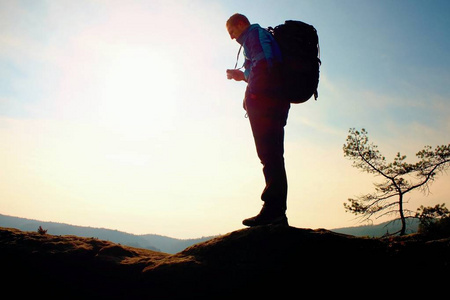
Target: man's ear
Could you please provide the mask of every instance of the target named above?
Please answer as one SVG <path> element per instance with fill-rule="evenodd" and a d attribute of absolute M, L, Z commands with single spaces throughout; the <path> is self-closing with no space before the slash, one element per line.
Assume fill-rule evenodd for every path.
<path fill-rule="evenodd" d="M 246 23 L 242 22 L 244 21 L 240 21 L 238 22 L 238 26 L 241 30 L 242 29 L 246 27 Z"/>

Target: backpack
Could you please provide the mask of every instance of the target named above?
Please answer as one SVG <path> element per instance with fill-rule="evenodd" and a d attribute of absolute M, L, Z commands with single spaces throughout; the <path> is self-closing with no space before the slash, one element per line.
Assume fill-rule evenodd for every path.
<path fill-rule="evenodd" d="M 314 95 L 316 101 L 318 97 L 317 89 L 319 81 L 319 69 L 321 64 L 319 42 L 317 32 L 313 26 L 300 21 L 288 20 L 284 23 L 273 28 L 269 26 L 268 31 L 273 35 L 279 46 L 283 57 L 282 73 L 282 77 L 284 88 L 284 93 L 287 99 L 292 103 L 301 103 L 307 101 Z"/>

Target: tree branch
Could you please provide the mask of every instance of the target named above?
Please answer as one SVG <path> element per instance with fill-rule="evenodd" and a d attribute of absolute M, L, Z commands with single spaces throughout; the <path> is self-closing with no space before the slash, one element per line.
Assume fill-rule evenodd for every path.
<path fill-rule="evenodd" d="M 429 180 L 433 178 L 435 173 L 434 171 L 440 167 L 440 166 L 445 165 L 445 164 L 450 162 L 450 159 L 446 159 L 448 160 L 444 160 L 439 163 L 436 164 L 426 175 L 425 179 L 421 182 L 415 185 L 413 185 L 409 188 L 404 191 L 404 193 L 406 193 L 412 190 L 420 187 L 427 183 Z"/>

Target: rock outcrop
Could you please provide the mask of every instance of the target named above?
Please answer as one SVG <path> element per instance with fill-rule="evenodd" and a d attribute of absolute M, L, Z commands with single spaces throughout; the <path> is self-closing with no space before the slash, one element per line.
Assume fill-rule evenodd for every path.
<path fill-rule="evenodd" d="M 130 247 L 96 239 L 73 236 L 56 236 L 0 227 L 0 257 L 6 290 L 15 286 L 25 287 L 13 292 L 17 295 L 26 292 L 51 299 L 142 299 L 232 299 L 238 296 L 244 299 L 248 294 L 253 297 L 275 295 L 280 299 L 285 299 L 280 295 L 291 295 L 313 289 L 317 292 L 328 293 L 330 284 L 341 286 L 343 290 L 333 290 L 334 294 L 357 288 L 370 288 L 390 284 L 395 285 L 414 282 L 432 282 L 436 284 L 447 276 L 450 266 L 450 238 L 428 240 L 418 234 L 387 239 L 354 237 L 321 229 L 312 230 L 281 226 L 263 226 L 254 228 L 242 229 L 192 246 L 174 255 L 155 251 Z"/>

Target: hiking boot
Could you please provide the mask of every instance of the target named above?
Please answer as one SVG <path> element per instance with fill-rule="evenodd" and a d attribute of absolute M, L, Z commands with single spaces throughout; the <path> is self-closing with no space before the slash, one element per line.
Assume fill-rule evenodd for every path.
<path fill-rule="evenodd" d="M 267 208 L 268 207 L 264 206 L 263 207 L 260 213 L 256 216 L 249 218 L 243 220 L 243 225 L 251 227 L 263 225 L 284 225 L 288 226 L 288 221 L 285 213 Z"/>

